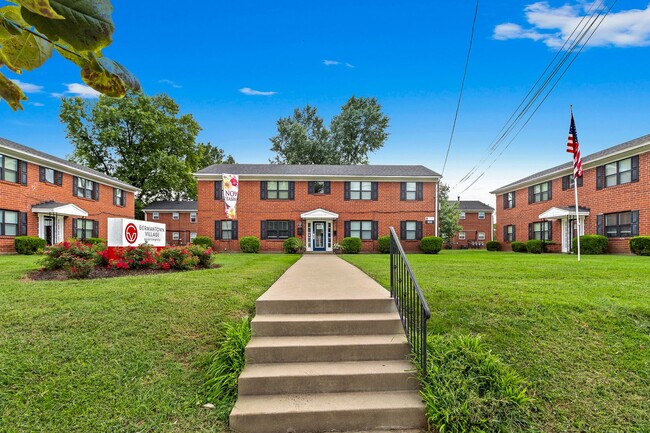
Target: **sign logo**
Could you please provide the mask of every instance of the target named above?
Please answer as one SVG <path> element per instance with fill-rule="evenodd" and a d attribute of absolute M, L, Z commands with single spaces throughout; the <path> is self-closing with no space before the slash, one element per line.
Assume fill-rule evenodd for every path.
<path fill-rule="evenodd" d="M 130 223 L 126 226 L 125 231 L 125 238 L 127 242 L 131 244 L 135 243 L 138 237 L 138 231 L 136 225 L 132 223 Z"/>

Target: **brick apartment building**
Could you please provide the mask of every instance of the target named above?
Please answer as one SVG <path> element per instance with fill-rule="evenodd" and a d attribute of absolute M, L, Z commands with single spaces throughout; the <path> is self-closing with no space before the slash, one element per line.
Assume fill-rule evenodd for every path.
<path fill-rule="evenodd" d="M 151 204 L 143 209 L 145 220 L 166 224 L 166 245 L 185 245 L 191 243 L 198 233 L 198 201 L 159 201 Z"/>
<path fill-rule="evenodd" d="M 629 253 L 629 237 L 650 234 L 650 134 L 586 156 L 582 158 L 584 174 L 578 181 L 579 213 L 581 234 L 599 234 L 609 237 L 609 252 Z M 497 200 L 497 239 L 507 243 L 532 239 L 540 239 L 554 243 L 556 251 L 571 252 L 571 239 L 577 235 L 572 161 L 568 163 L 539 172 L 493 191 Z"/>
<path fill-rule="evenodd" d="M 21 235 L 38 236 L 46 240 L 49 245 L 73 237 L 82 238 L 107 236 L 107 218 L 112 217 L 134 218 L 134 194 L 138 189 L 117 179 L 74 163 L 0 137 L 0 253 L 14 253 L 14 237 Z"/>
<path fill-rule="evenodd" d="M 195 174 L 198 182 L 199 235 L 214 237 L 217 251 L 239 250 L 239 239 L 244 236 L 255 236 L 261 239 L 261 250 L 266 251 L 281 251 L 284 239 L 294 235 L 303 241 L 307 251 L 332 251 L 334 243 L 340 243 L 344 237 L 353 236 L 362 238 L 362 251 L 377 251 L 377 237 L 389 234 L 389 226 L 395 227 L 405 249 L 417 251 L 421 237 L 436 235 L 436 218 L 437 188 L 440 175 L 423 166 L 361 165 L 316 165 L 226 164 L 207 167 Z M 226 220 L 222 195 L 222 177 L 223 173 L 240 175 L 236 220 Z"/>
<path fill-rule="evenodd" d="M 463 229 L 452 239 L 452 247 L 461 249 L 472 248 L 485 248 L 485 243 L 493 239 L 493 216 L 495 209 L 479 201 L 460 201 L 458 202 L 461 213 L 458 223 Z"/>

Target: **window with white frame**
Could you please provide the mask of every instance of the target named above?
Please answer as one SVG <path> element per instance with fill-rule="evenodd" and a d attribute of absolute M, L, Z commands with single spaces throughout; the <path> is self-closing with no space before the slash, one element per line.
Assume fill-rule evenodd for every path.
<path fill-rule="evenodd" d="M 485 219 L 485 212 L 478 212 L 478 219 Z"/>
<path fill-rule="evenodd" d="M 460 219 L 462 220 L 466 219 L 466 213 L 461 211 L 460 214 Z"/>
<path fill-rule="evenodd" d="M 180 233 L 178 232 L 172 232 L 172 240 L 177 241 L 180 239 Z"/>
<path fill-rule="evenodd" d="M 173 212 L 172 215 L 172 220 L 179 220 L 179 213 L 177 212 Z"/>
<path fill-rule="evenodd" d="M 159 212 L 152 212 L 152 220 L 159 220 Z"/>
<path fill-rule="evenodd" d="M 197 221 L 197 213 L 195 212 L 191 212 L 189 217 L 190 223 L 196 223 Z"/>
<path fill-rule="evenodd" d="M 465 232 L 462 231 L 458 233 L 459 240 L 464 240 L 466 239 L 466 235 Z"/>
<path fill-rule="evenodd" d="M 478 237 L 476 238 L 480 241 L 486 240 L 485 239 L 485 232 L 478 232 Z"/>

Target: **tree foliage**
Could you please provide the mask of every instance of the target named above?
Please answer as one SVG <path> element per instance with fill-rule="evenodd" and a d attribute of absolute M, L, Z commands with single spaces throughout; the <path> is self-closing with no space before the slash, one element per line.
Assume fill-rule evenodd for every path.
<path fill-rule="evenodd" d="M 17 74 L 41 67 L 52 55 L 54 50 L 81 68 L 81 78 L 87 85 L 101 93 L 114 97 L 123 97 L 128 89 L 137 90 L 141 87 L 136 77 L 119 63 L 103 56 L 101 50 L 111 44 L 114 25 L 111 17 L 112 7 L 110 0 L 12 0 L 12 4 L 0 8 L 0 68 L 5 67 Z M 27 99 L 21 89 L 0 72 L 0 98 L 4 99 L 14 111 L 22 108 L 21 101 Z"/>
<path fill-rule="evenodd" d="M 117 178 L 141 189 L 136 208 L 156 200 L 171 200 L 196 199 L 197 189 L 193 173 L 209 165 L 225 162 L 234 163 L 231 155 L 226 157 L 223 150 L 209 144 L 195 142 L 201 128 L 191 114 L 179 115 L 179 107 L 172 98 L 164 94 L 148 96 L 140 92 L 128 92 L 123 100 L 102 96 L 95 102 L 76 97 L 63 99 L 59 117 L 66 126 L 67 136 L 75 147 L 71 156 L 72 160 L 88 167 Z"/>
<path fill-rule="evenodd" d="M 332 118 L 329 129 L 325 126 L 322 118 L 317 115 L 317 108 L 308 105 L 301 109 L 296 107 L 292 116 L 279 119 L 277 123 L 278 134 L 270 139 L 272 145 L 271 150 L 277 154 L 270 162 L 280 164 L 368 164 L 368 153 L 378 151 L 384 144 L 388 136 L 389 119 L 381 110 L 381 106 L 374 97 L 370 98 L 352 96 L 341 108 L 341 113 Z"/>
<path fill-rule="evenodd" d="M 462 230 L 462 226 L 458 225 L 461 212 L 457 201 L 449 201 L 450 186 L 441 182 L 439 185 L 439 202 L 440 206 L 439 217 L 439 228 L 440 234 L 446 244 L 450 243 L 456 234 Z"/>

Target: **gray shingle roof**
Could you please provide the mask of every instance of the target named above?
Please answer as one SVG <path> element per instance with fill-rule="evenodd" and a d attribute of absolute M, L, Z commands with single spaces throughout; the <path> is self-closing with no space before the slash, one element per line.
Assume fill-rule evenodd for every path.
<path fill-rule="evenodd" d="M 583 157 L 582 158 L 583 166 L 587 165 L 623 151 L 650 144 L 650 134 L 620 144 Z M 573 162 L 569 162 L 536 173 L 499 188 L 491 192 L 491 194 L 499 194 L 518 187 L 536 179 L 540 179 L 562 171 L 570 170 L 573 166 Z"/>
<path fill-rule="evenodd" d="M 0 152 L 3 147 L 45 159 L 81 172 L 83 172 L 105 180 L 120 184 L 128 187 L 132 190 L 138 190 L 137 188 L 116 178 L 112 177 L 100 172 L 81 165 L 55 156 L 21 144 L 0 137 Z"/>
<path fill-rule="evenodd" d="M 198 171 L 196 175 L 204 175 L 228 173 L 228 174 L 249 175 L 294 176 L 352 176 L 375 177 L 440 177 L 439 174 L 421 165 L 296 165 L 274 164 L 216 164 Z"/>
<path fill-rule="evenodd" d="M 479 201 L 459 201 L 459 209 L 462 211 L 477 211 L 494 212 L 495 209 L 490 206 Z"/>
<path fill-rule="evenodd" d="M 198 211 L 198 201 L 158 201 L 152 203 L 143 209 L 143 210 L 147 212 L 156 211 Z"/>

